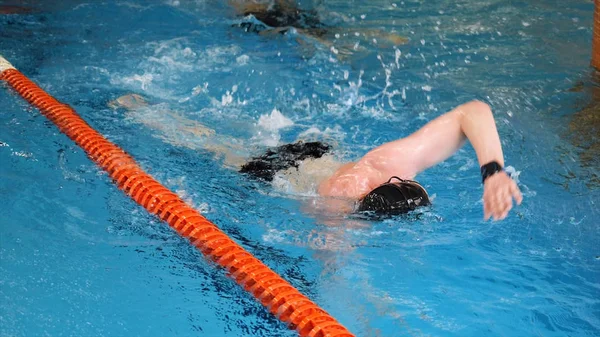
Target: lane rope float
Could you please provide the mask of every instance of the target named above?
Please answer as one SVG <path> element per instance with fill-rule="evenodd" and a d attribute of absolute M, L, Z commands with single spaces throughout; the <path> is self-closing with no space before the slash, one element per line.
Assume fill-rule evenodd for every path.
<path fill-rule="evenodd" d="M 5 81 L 26 100 L 35 107 L 87 153 L 94 162 L 108 173 L 117 186 L 139 204 L 168 224 L 201 251 L 205 257 L 226 269 L 231 277 L 280 320 L 286 323 L 290 329 L 295 329 L 301 337 L 355 337 L 347 329 L 326 312 L 290 284 L 221 231 L 218 227 L 141 169 L 134 159 L 91 127 L 68 105 L 60 102 L 51 96 L 20 72 L 0 55 L 0 79 Z"/>

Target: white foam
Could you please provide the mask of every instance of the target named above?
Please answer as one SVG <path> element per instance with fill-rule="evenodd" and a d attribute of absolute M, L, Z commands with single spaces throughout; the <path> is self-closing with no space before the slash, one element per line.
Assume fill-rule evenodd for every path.
<path fill-rule="evenodd" d="M 323 130 L 320 130 L 317 126 L 312 126 L 298 135 L 298 139 L 306 141 L 323 141 L 331 145 L 334 145 L 339 143 L 345 138 L 346 132 L 342 129 L 340 125 L 335 125 L 333 128 L 327 127 Z"/>
<path fill-rule="evenodd" d="M 265 114 L 261 115 L 257 123 L 255 124 L 257 128 L 255 136 L 252 137 L 252 140 L 263 146 L 277 146 L 281 137 L 278 130 L 294 125 L 293 121 L 286 117 L 278 110 L 275 107 L 270 114 Z"/>
<path fill-rule="evenodd" d="M 122 80 L 121 78 L 122 83 L 128 84 L 137 87 L 137 83 L 139 82 L 139 84 L 142 90 L 146 90 L 152 82 L 154 78 L 153 74 L 145 73 L 143 75 L 133 74 L 135 75 L 123 77 Z"/>
<path fill-rule="evenodd" d="M 244 54 L 236 58 L 236 61 L 238 65 L 246 65 L 249 61 L 249 56 Z"/>
<path fill-rule="evenodd" d="M 257 126 L 267 131 L 275 132 L 281 129 L 294 125 L 293 121 L 286 117 L 276 108 L 274 108 L 269 115 L 265 114 L 261 115 L 257 124 Z"/>
<path fill-rule="evenodd" d="M 312 135 L 317 135 L 322 134 L 322 131 L 316 127 L 313 126 L 299 134 L 299 138 L 303 138 Z"/>
<path fill-rule="evenodd" d="M 115 73 L 111 77 L 111 84 L 116 85 L 122 85 L 130 90 L 143 91 L 148 95 L 165 99 L 189 100 L 189 95 L 178 96 L 170 86 L 165 86 L 165 83 L 170 83 L 175 79 L 186 77 L 191 73 L 202 71 L 221 71 L 230 72 L 232 68 L 245 65 L 251 59 L 246 55 L 242 55 L 240 46 L 234 45 L 228 45 L 204 48 L 200 48 L 186 36 L 167 40 L 154 41 L 146 43 L 143 54 L 148 54 L 138 63 L 128 67 L 126 72 Z M 234 102 L 225 97 L 224 103 L 228 105 Z M 217 98 L 217 102 L 221 103 L 221 99 Z"/>
<path fill-rule="evenodd" d="M 268 229 L 267 233 L 262 236 L 263 241 L 271 243 L 281 243 L 286 241 L 286 235 L 288 231 L 280 231 L 276 229 Z"/>
<path fill-rule="evenodd" d="M 181 61 L 171 56 L 167 56 L 165 55 L 160 57 L 148 57 L 148 61 L 157 63 L 164 66 L 168 69 L 175 69 L 179 71 L 191 71 L 194 69 L 193 64 L 185 61 Z M 190 48 L 185 48 L 188 49 Z"/>

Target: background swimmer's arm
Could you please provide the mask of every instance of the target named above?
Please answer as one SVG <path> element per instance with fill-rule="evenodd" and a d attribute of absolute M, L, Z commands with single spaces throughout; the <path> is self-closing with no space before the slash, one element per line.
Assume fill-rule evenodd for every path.
<path fill-rule="evenodd" d="M 269 1 L 260 1 L 238 0 L 229 0 L 228 3 L 236 12 L 239 15 L 245 15 L 257 13 L 263 13 L 268 11 L 273 5 L 271 2 Z M 295 1 L 291 0 L 275 0 L 274 3 L 278 8 L 278 10 L 284 13 L 294 14 L 300 10 L 297 5 Z"/>
<path fill-rule="evenodd" d="M 300 8 L 298 6 L 297 2 L 294 0 L 274 0 L 275 4 L 281 8 L 284 12 L 291 13 L 293 14 L 295 12 L 300 11 Z"/>
<path fill-rule="evenodd" d="M 229 0 L 228 3 L 236 12 L 239 15 L 247 15 L 251 13 L 258 12 L 267 12 L 269 4 L 265 2 L 260 2 L 260 3 L 252 1 L 244 0 Z"/>

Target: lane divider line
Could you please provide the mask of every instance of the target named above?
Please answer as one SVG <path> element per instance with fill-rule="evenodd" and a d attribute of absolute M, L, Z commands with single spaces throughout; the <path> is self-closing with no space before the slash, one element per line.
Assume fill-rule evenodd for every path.
<path fill-rule="evenodd" d="M 94 162 L 108 173 L 117 186 L 125 193 L 150 212 L 166 222 L 182 236 L 186 238 L 204 254 L 206 258 L 226 269 L 231 278 L 252 295 L 274 315 L 304 337 L 355 337 L 347 329 L 276 273 L 230 238 L 215 225 L 140 168 L 134 159 L 91 127 L 68 105 L 59 102 L 17 70 L 5 59 L 0 54 L 0 79 L 5 81 L 26 100 L 35 107 L 87 153 Z"/>

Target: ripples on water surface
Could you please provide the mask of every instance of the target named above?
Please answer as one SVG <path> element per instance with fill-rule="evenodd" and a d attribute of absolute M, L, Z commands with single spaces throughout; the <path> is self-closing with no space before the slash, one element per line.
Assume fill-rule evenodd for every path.
<path fill-rule="evenodd" d="M 21 2 L 20 14 L 0 14 L 0 52 L 45 89 L 74 108 L 94 127 L 132 154 L 154 177 L 175 190 L 249 250 L 330 312 L 358 336 L 597 336 L 600 332 L 600 249 L 597 137 L 598 87 L 589 68 L 593 4 L 589 1 L 400 1 L 303 1 L 305 8 L 316 8 L 323 22 L 347 30 L 331 48 L 292 32 L 270 38 L 244 32 L 224 1 L 173 1 Z M 58 130 L 9 90 L 0 90 L 2 106 L 0 143 L 1 211 L 0 333 L 5 336 L 78 335 L 295 336 L 169 228 L 132 203 Z M 345 160 L 354 160 L 374 146 L 405 135 L 452 107 L 474 98 L 488 101 L 494 110 L 507 162 L 517 169 L 525 200 L 504 222 L 483 222 L 477 162 L 470 147 L 419 177 L 434 197 L 434 206 L 410 217 L 374 222 L 303 210 L 312 197 L 252 182 L 221 165 L 221 160 L 203 149 L 202 139 L 177 131 L 177 121 L 162 114 L 165 110 L 213 128 L 225 143 L 237 139 L 245 155 L 258 153 L 268 144 L 291 142 L 301 136 L 324 139 L 337 145 L 336 155 Z M 107 102 L 131 91 L 143 95 L 154 105 L 143 114 L 108 109 Z M 380 29 L 409 38 L 409 43 L 394 48 L 381 41 L 355 38 L 353 30 Z"/>

